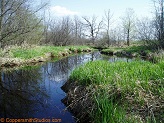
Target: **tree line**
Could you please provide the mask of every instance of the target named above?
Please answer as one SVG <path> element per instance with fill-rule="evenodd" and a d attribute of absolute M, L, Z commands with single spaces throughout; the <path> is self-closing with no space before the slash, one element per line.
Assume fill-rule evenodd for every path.
<path fill-rule="evenodd" d="M 129 46 L 131 43 L 131 41 L 142 41 L 145 45 L 149 45 L 158 48 L 164 48 L 164 15 L 163 0 L 155 0 L 151 3 L 154 5 L 154 14 L 153 18 L 143 17 L 145 18 L 137 19 L 135 12 L 132 8 L 126 9 L 125 15 L 119 18 L 119 22 L 115 28 L 114 28 L 113 16 L 114 16 L 110 10 L 105 11 L 103 16 L 101 20 L 95 16 L 89 17 L 85 16 L 81 17 L 77 16 L 71 17 L 51 18 L 47 19 L 47 17 L 44 13 L 45 8 L 47 3 L 42 4 L 38 6 L 33 6 L 32 1 L 30 0 L 0 0 L 0 47 L 3 48 L 9 45 L 21 45 L 25 43 L 30 44 L 36 44 L 41 45 L 45 44 L 61 46 L 70 45 L 98 45 L 105 46 L 118 45 L 125 44 Z M 39 16 L 38 13 L 42 13 L 43 16 Z"/>

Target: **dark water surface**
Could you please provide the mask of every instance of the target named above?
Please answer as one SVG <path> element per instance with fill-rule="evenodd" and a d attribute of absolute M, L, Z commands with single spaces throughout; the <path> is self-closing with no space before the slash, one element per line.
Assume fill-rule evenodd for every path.
<path fill-rule="evenodd" d="M 88 54 L 82 54 L 65 58 L 61 60 L 54 62 L 48 62 L 41 66 L 25 67 L 23 69 L 8 71 L 1 71 L 0 86 L 0 120 L 4 118 L 6 120 L 12 120 L 8 118 L 17 119 L 39 118 L 37 119 L 33 119 L 33 123 L 40 119 L 44 122 L 56 122 L 58 121 L 64 123 L 74 123 L 76 122 L 71 113 L 67 111 L 65 105 L 60 101 L 67 95 L 61 90 L 61 86 L 67 81 L 72 70 L 79 65 L 85 63 L 89 61 L 100 60 L 107 60 L 111 62 L 119 61 L 121 60 L 126 61 L 130 61 L 130 59 L 124 58 L 118 58 L 101 55 L 99 52 Z"/>

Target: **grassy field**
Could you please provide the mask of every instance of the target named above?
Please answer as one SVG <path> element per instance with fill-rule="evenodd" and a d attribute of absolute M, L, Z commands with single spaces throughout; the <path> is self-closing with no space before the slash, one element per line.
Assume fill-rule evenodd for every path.
<path fill-rule="evenodd" d="M 11 46 L 13 47 L 9 47 L 4 50 L 5 51 L 1 50 L 0 54 L 2 58 L 3 55 L 5 58 L 5 53 L 9 56 L 7 57 L 19 58 L 24 59 L 28 59 L 40 56 L 42 56 L 46 53 L 50 52 L 54 54 L 54 56 L 58 56 L 59 54 L 63 52 L 64 54 L 64 52 L 73 51 L 77 50 L 77 52 L 80 52 L 85 49 L 89 49 L 89 47 L 85 46 L 65 46 L 61 47 L 55 46 L 39 46 L 25 47 Z"/>
<path fill-rule="evenodd" d="M 94 100 L 96 107 L 91 108 L 90 115 L 93 119 L 93 122 L 98 123 L 143 123 L 141 122 L 148 123 L 159 123 L 164 121 L 163 117 L 164 113 L 163 100 L 164 102 L 164 62 L 162 62 L 155 64 L 149 62 L 143 61 L 135 61 L 127 63 L 123 62 L 110 63 L 106 61 L 96 61 L 92 62 L 88 62 L 87 64 L 81 66 L 73 71 L 70 77 L 70 82 L 77 82 L 81 85 L 88 87 L 94 87 L 96 90 L 93 97 L 90 97 Z"/>
<path fill-rule="evenodd" d="M 75 53 L 88 52 L 90 52 L 92 49 L 87 46 L 57 46 L 30 46 L 26 45 L 28 46 L 9 46 L 4 49 L 0 49 L 0 66 L 3 67 L 10 67 L 21 66 L 25 65 L 34 64 L 47 61 L 48 60 L 53 58 L 54 59 L 60 59 L 60 58 L 68 56 Z"/>

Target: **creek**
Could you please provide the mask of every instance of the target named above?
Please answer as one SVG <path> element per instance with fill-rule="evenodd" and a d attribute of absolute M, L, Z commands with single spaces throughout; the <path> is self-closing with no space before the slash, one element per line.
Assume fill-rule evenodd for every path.
<path fill-rule="evenodd" d="M 65 105 L 61 101 L 66 95 L 60 87 L 67 81 L 72 70 L 78 66 L 85 63 L 89 61 L 100 60 L 106 60 L 110 62 L 123 61 L 130 62 L 132 59 L 101 55 L 99 52 L 95 52 L 87 54 L 80 54 L 73 56 L 67 57 L 57 61 L 52 61 L 42 64 L 44 65 L 32 66 L 28 66 L 18 69 L 7 71 L 1 71 L 0 82 L 0 118 L 22 119 L 35 118 L 45 120 L 44 122 L 49 122 L 53 120 L 58 120 L 63 122 L 61 123 L 75 123 L 76 120 L 71 113 L 67 110 Z M 37 119 L 32 119 L 35 120 Z"/>

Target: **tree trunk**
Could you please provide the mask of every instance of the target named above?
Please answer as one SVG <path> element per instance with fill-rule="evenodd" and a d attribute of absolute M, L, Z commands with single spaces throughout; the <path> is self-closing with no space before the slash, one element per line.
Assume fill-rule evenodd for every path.
<path fill-rule="evenodd" d="M 160 6 L 161 10 L 160 21 L 160 44 L 163 48 L 164 46 L 164 29 L 163 28 L 164 24 L 163 20 L 164 22 L 163 16 L 164 18 L 164 14 L 163 11 L 164 13 L 163 6 L 163 0 L 161 0 Z"/>
<path fill-rule="evenodd" d="M 130 34 L 129 35 L 130 31 L 128 28 L 127 33 L 127 45 L 130 46 L 129 36 Z"/>
<path fill-rule="evenodd" d="M 2 38 L 2 26 L 3 20 L 4 6 L 4 0 L 1 0 L 0 3 L 0 49 L 2 46 L 1 47 L 2 42 L 1 40 Z"/>
<path fill-rule="evenodd" d="M 91 36 L 92 40 L 91 38 L 93 45 L 95 44 L 95 40 L 93 28 L 91 26 Z"/>
<path fill-rule="evenodd" d="M 110 41 L 109 30 L 107 32 L 107 39 L 108 37 L 107 42 L 109 48 L 110 45 Z"/>

